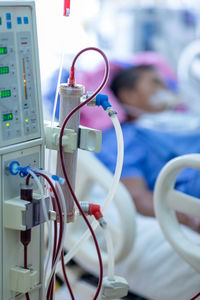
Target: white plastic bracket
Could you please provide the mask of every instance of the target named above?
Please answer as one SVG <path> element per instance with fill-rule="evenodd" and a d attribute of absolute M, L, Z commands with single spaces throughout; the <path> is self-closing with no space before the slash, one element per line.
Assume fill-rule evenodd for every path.
<path fill-rule="evenodd" d="M 23 225 L 23 214 L 26 210 L 26 204 L 27 206 L 30 202 L 29 201 L 21 200 L 20 197 L 16 197 L 3 203 L 3 223 L 4 227 L 11 229 L 25 231 L 27 226 Z"/>
<path fill-rule="evenodd" d="M 62 140 L 63 151 L 65 152 L 72 153 L 78 148 L 92 152 L 94 152 L 98 153 L 101 151 L 102 141 L 102 132 L 99 130 L 94 129 L 82 126 L 79 126 L 79 130 L 78 135 L 74 130 L 70 129 L 66 129 L 64 130 L 64 134 Z M 45 122 L 45 128 L 46 144 L 46 148 L 59 151 L 59 141 L 61 128 L 55 123 L 54 123 L 52 127 L 49 122 Z"/>
<path fill-rule="evenodd" d="M 24 294 L 28 292 L 32 289 L 36 287 L 36 285 L 40 282 L 37 282 L 37 271 L 29 270 L 31 269 L 26 269 L 19 267 L 15 267 L 10 270 L 10 287 L 11 291 L 17 292 L 24 293 Z"/>
<path fill-rule="evenodd" d="M 78 147 L 83 150 L 87 150 L 87 151 L 99 153 L 101 151 L 102 141 L 102 132 L 99 130 L 94 129 L 82 126 L 79 126 L 79 142 Z"/>
<path fill-rule="evenodd" d="M 59 150 L 59 141 L 61 128 L 56 126 L 54 126 L 46 125 L 45 128 L 46 144 L 46 148 L 54 150 Z M 72 153 L 77 149 L 77 134 L 74 130 L 70 129 L 66 129 L 65 128 L 64 133 L 62 140 L 63 151 L 65 152 Z"/>

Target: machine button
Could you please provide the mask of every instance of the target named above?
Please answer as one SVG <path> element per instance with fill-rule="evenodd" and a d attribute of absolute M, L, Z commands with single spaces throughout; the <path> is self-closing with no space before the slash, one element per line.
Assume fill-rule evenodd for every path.
<path fill-rule="evenodd" d="M 7 28 L 10 29 L 12 28 L 12 23 L 11 22 L 7 22 Z"/>
<path fill-rule="evenodd" d="M 30 133 L 30 128 L 31 127 L 27 126 L 25 128 L 25 133 L 28 134 Z"/>
<path fill-rule="evenodd" d="M 29 22 L 28 17 L 24 17 L 24 24 L 28 24 Z"/>
<path fill-rule="evenodd" d="M 17 24 L 22 24 L 22 18 L 21 17 L 17 17 Z"/>
<path fill-rule="evenodd" d="M 34 124 L 31 126 L 32 132 L 38 131 L 37 130 L 37 126 L 38 125 Z"/>
<path fill-rule="evenodd" d="M 16 129 L 16 136 L 21 136 L 21 132 L 20 129 Z"/>
<path fill-rule="evenodd" d="M 6 13 L 6 20 L 11 20 L 11 13 Z"/>

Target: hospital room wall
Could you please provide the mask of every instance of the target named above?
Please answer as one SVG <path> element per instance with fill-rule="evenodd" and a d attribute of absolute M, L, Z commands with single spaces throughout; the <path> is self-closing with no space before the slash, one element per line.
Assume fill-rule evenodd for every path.
<path fill-rule="evenodd" d="M 37 14 L 40 58 L 40 62 L 43 96 L 48 91 L 50 84 L 50 80 L 54 71 L 59 69 L 62 53 L 64 53 L 64 69 L 68 70 L 73 57 L 81 49 L 88 46 L 97 46 L 104 50 L 109 58 L 123 59 L 128 57 L 133 53 L 141 51 L 156 51 L 164 56 L 176 71 L 178 62 L 181 52 L 187 44 L 200 36 L 199 13 L 198 1 L 194 0 L 191 1 L 181 0 L 174 1 L 170 0 L 164 2 L 157 0 L 124 1 L 104 0 L 71 1 L 71 15 L 67 18 L 62 17 L 62 10 L 63 0 L 58 1 L 36 0 L 37 4 Z M 78 60 L 77 69 L 93 68 L 99 63 L 100 59 L 98 55 L 89 53 L 89 55 L 84 55 Z M 91 61 L 88 67 L 88 57 Z"/>

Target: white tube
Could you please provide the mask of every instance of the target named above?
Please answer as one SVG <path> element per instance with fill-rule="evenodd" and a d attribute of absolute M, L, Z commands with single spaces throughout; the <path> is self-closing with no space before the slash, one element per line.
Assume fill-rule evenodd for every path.
<path fill-rule="evenodd" d="M 63 68 L 64 52 L 62 48 L 61 58 L 59 72 L 57 84 L 55 97 L 54 102 L 53 113 L 51 123 L 51 127 L 52 127 L 55 120 L 55 117 L 57 105 L 58 100 L 59 88 L 61 81 L 62 72 Z"/>
<path fill-rule="evenodd" d="M 61 199 L 62 208 L 63 212 L 63 228 L 64 226 L 63 232 L 61 244 L 56 261 L 55 262 L 48 279 L 45 291 L 45 296 L 46 296 L 49 284 L 52 276 L 56 269 L 57 264 L 60 258 L 61 252 L 63 248 L 65 239 L 66 228 L 67 222 L 66 224 L 67 216 L 67 210 L 63 193 L 59 183 L 57 182 L 56 181 L 56 185 L 58 189 Z M 43 170 L 39 172 L 42 173 L 51 178 L 51 174 L 50 174 L 46 171 Z"/>
<path fill-rule="evenodd" d="M 110 190 L 105 201 L 102 211 L 105 212 L 108 208 L 112 201 L 117 189 L 121 174 L 123 164 L 124 152 L 124 147 L 123 136 L 120 124 L 116 114 L 115 114 L 111 116 L 110 117 L 113 123 L 116 134 L 117 140 L 117 162 L 113 179 L 113 182 Z M 90 231 L 86 230 L 82 237 L 65 256 L 64 259 L 65 264 L 71 260 L 76 254 L 80 248 L 83 243 L 90 237 Z M 93 222 L 92 225 L 93 230 L 95 230 L 99 223 Z M 60 261 L 57 265 L 57 271 L 61 271 L 61 264 Z"/>
<path fill-rule="evenodd" d="M 63 68 L 64 52 L 62 49 L 61 58 L 59 72 L 56 89 L 56 92 L 54 100 L 53 112 L 51 122 L 51 126 L 52 128 L 54 123 L 58 99 L 59 88 L 61 80 L 62 72 Z M 47 270 L 53 247 L 52 238 L 52 225 L 51 228 L 51 235 L 49 230 L 48 228 L 49 236 L 49 241 L 48 245 L 47 256 L 44 274 L 47 274 Z M 48 151 L 48 157 L 47 168 L 48 172 L 50 172 L 51 166 L 52 151 L 50 148 Z"/>
<path fill-rule="evenodd" d="M 61 59 L 60 63 L 58 79 L 57 81 L 56 92 L 54 100 L 53 112 L 51 122 L 51 126 L 52 128 L 55 121 L 55 117 L 57 105 L 58 100 L 59 88 L 61 81 L 62 72 L 63 68 L 64 54 L 64 50 L 62 49 L 61 55 Z M 49 173 L 50 171 L 51 163 L 52 151 L 53 150 L 49 149 L 48 154 L 48 158 L 47 169 Z"/>
<path fill-rule="evenodd" d="M 45 258 L 46 262 L 44 272 L 44 277 L 46 282 L 46 280 L 47 274 L 49 266 L 51 256 L 53 252 L 53 222 L 51 222 L 50 225 L 50 231 L 48 233 L 48 246 L 46 256 Z M 51 199 L 51 195 L 49 192 L 49 196 Z"/>
<path fill-rule="evenodd" d="M 47 208 L 46 206 L 44 193 L 43 188 L 41 183 L 36 175 L 32 170 L 28 169 L 28 173 L 33 177 L 40 191 L 41 196 L 42 206 L 45 220 L 47 223 L 48 231 L 50 238 L 52 235 L 52 233 L 49 219 L 48 214 Z M 43 276 L 43 280 L 45 283 L 45 272 Z M 51 239 L 49 239 L 49 243 L 51 243 Z"/>
<path fill-rule="evenodd" d="M 114 252 L 113 243 L 110 230 L 109 229 L 108 225 L 104 228 L 101 227 L 105 236 L 107 248 L 108 258 L 108 280 L 113 281 L 114 279 L 115 267 L 114 256 Z"/>
<path fill-rule="evenodd" d="M 40 191 L 41 196 L 42 206 L 44 214 L 45 222 L 46 220 L 47 224 L 49 224 L 49 220 L 47 208 L 46 206 L 44 193 L 43 188 L 41 183 L 36 175 L 32 170 L 28 169 L 28 173 L 33 177 Z"/>
<path fill-rule="evenodd" d="M 117 189 L 121 175 L 122 168 L 123 164 L 124 156 L 124 146 L 123 135 L 119 121 L 116 114 L 114 114 L 110 117 L 111 119 L 116 133 L 117 143 L 117 162 L 114 176 L 113 183 L 105 201 L 105 203 L 103 207 L 103 212 L 105 212 L 107 210 L 111 203 L 113 199 Z"/>
<path fill-rule="evenodd" d="M 52 251 L 52 246 L 53 242 L 52 237 L 52 232 L 53 232 L 48 215 L 47 206 L 46 208 L 45 200 L 43 200 L 42 203 L 45 219 L 46 223 L 47 221 L 48 233 L 49 238 L 48 245 L 45 268 L 44 271 L 44 283 L 46 280 L 46 275 L 49 261 Z M 42 186 L 38 178 L 34 172 L 30 170 L 28 170 L 31 175 L 32 175 L 36 182 L 40 190 L 41 195 L 42 199 L 46 199 L 44 197 L 44 194 Z M 41 172 L 41 170 L 36 170 L 39 172 Z"/>
<path fill-rule="evenodd" d="M 50 231 L 48 231 L 48 245 L 47 252 L 45 258 L 46 263 L 45 261 L 44 277 L 46 281 L 46 279 L 48 270 L 49 266 L 50 258 L 53 252 L 53 237 L 52 239 L 53 235 L 53 222 L 51 222 L 50 225 Z"/>

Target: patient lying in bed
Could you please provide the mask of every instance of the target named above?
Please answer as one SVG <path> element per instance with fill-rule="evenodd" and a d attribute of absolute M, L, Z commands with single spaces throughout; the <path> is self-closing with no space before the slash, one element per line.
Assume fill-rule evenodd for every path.
<path fill-rule="evenodd" d="M 132 196 L 138 212 L 146 216 L 154 217 L 153 198 L 153 191 L 156 179 L 163 166 L 171 159 L 184 154 L 193 153 L 200 153 L 200 127 L 194 131 L 179 132 L 173 131 L 163 131 L 159 128 L 150 129 L 142 126 L 138 121 L 146 113 L 154 115 L 154 114 L 165 110 L 168 104 L 166 100 L 170 92 L 155 69 L 151 66 L 146 66 L 142 66 L 132 67 L 119 72 L 113 79 L 110 86 L 113 92 L 120 102 L 126 112 L 126 119 L 122 124 L 122 129 L 124 137 L 125 149 L 124 161 L 122 175 L 122 180 Z M 103 144 L 101 153 L 96 156 L 113 172 L 116 160 L 116 146 L 114 130 L 112 128 L 104 132 L 103 137 Z M 178 178 L 176 185 L 177 189 L 193 196 L 200 197 L 199 171 L 191 169 L 185 169 Z M 181 223 L 190 227 L 195 231 L 200 232 L 200 219 L 184 215 L 179 213 L 178 218 Z"/>

